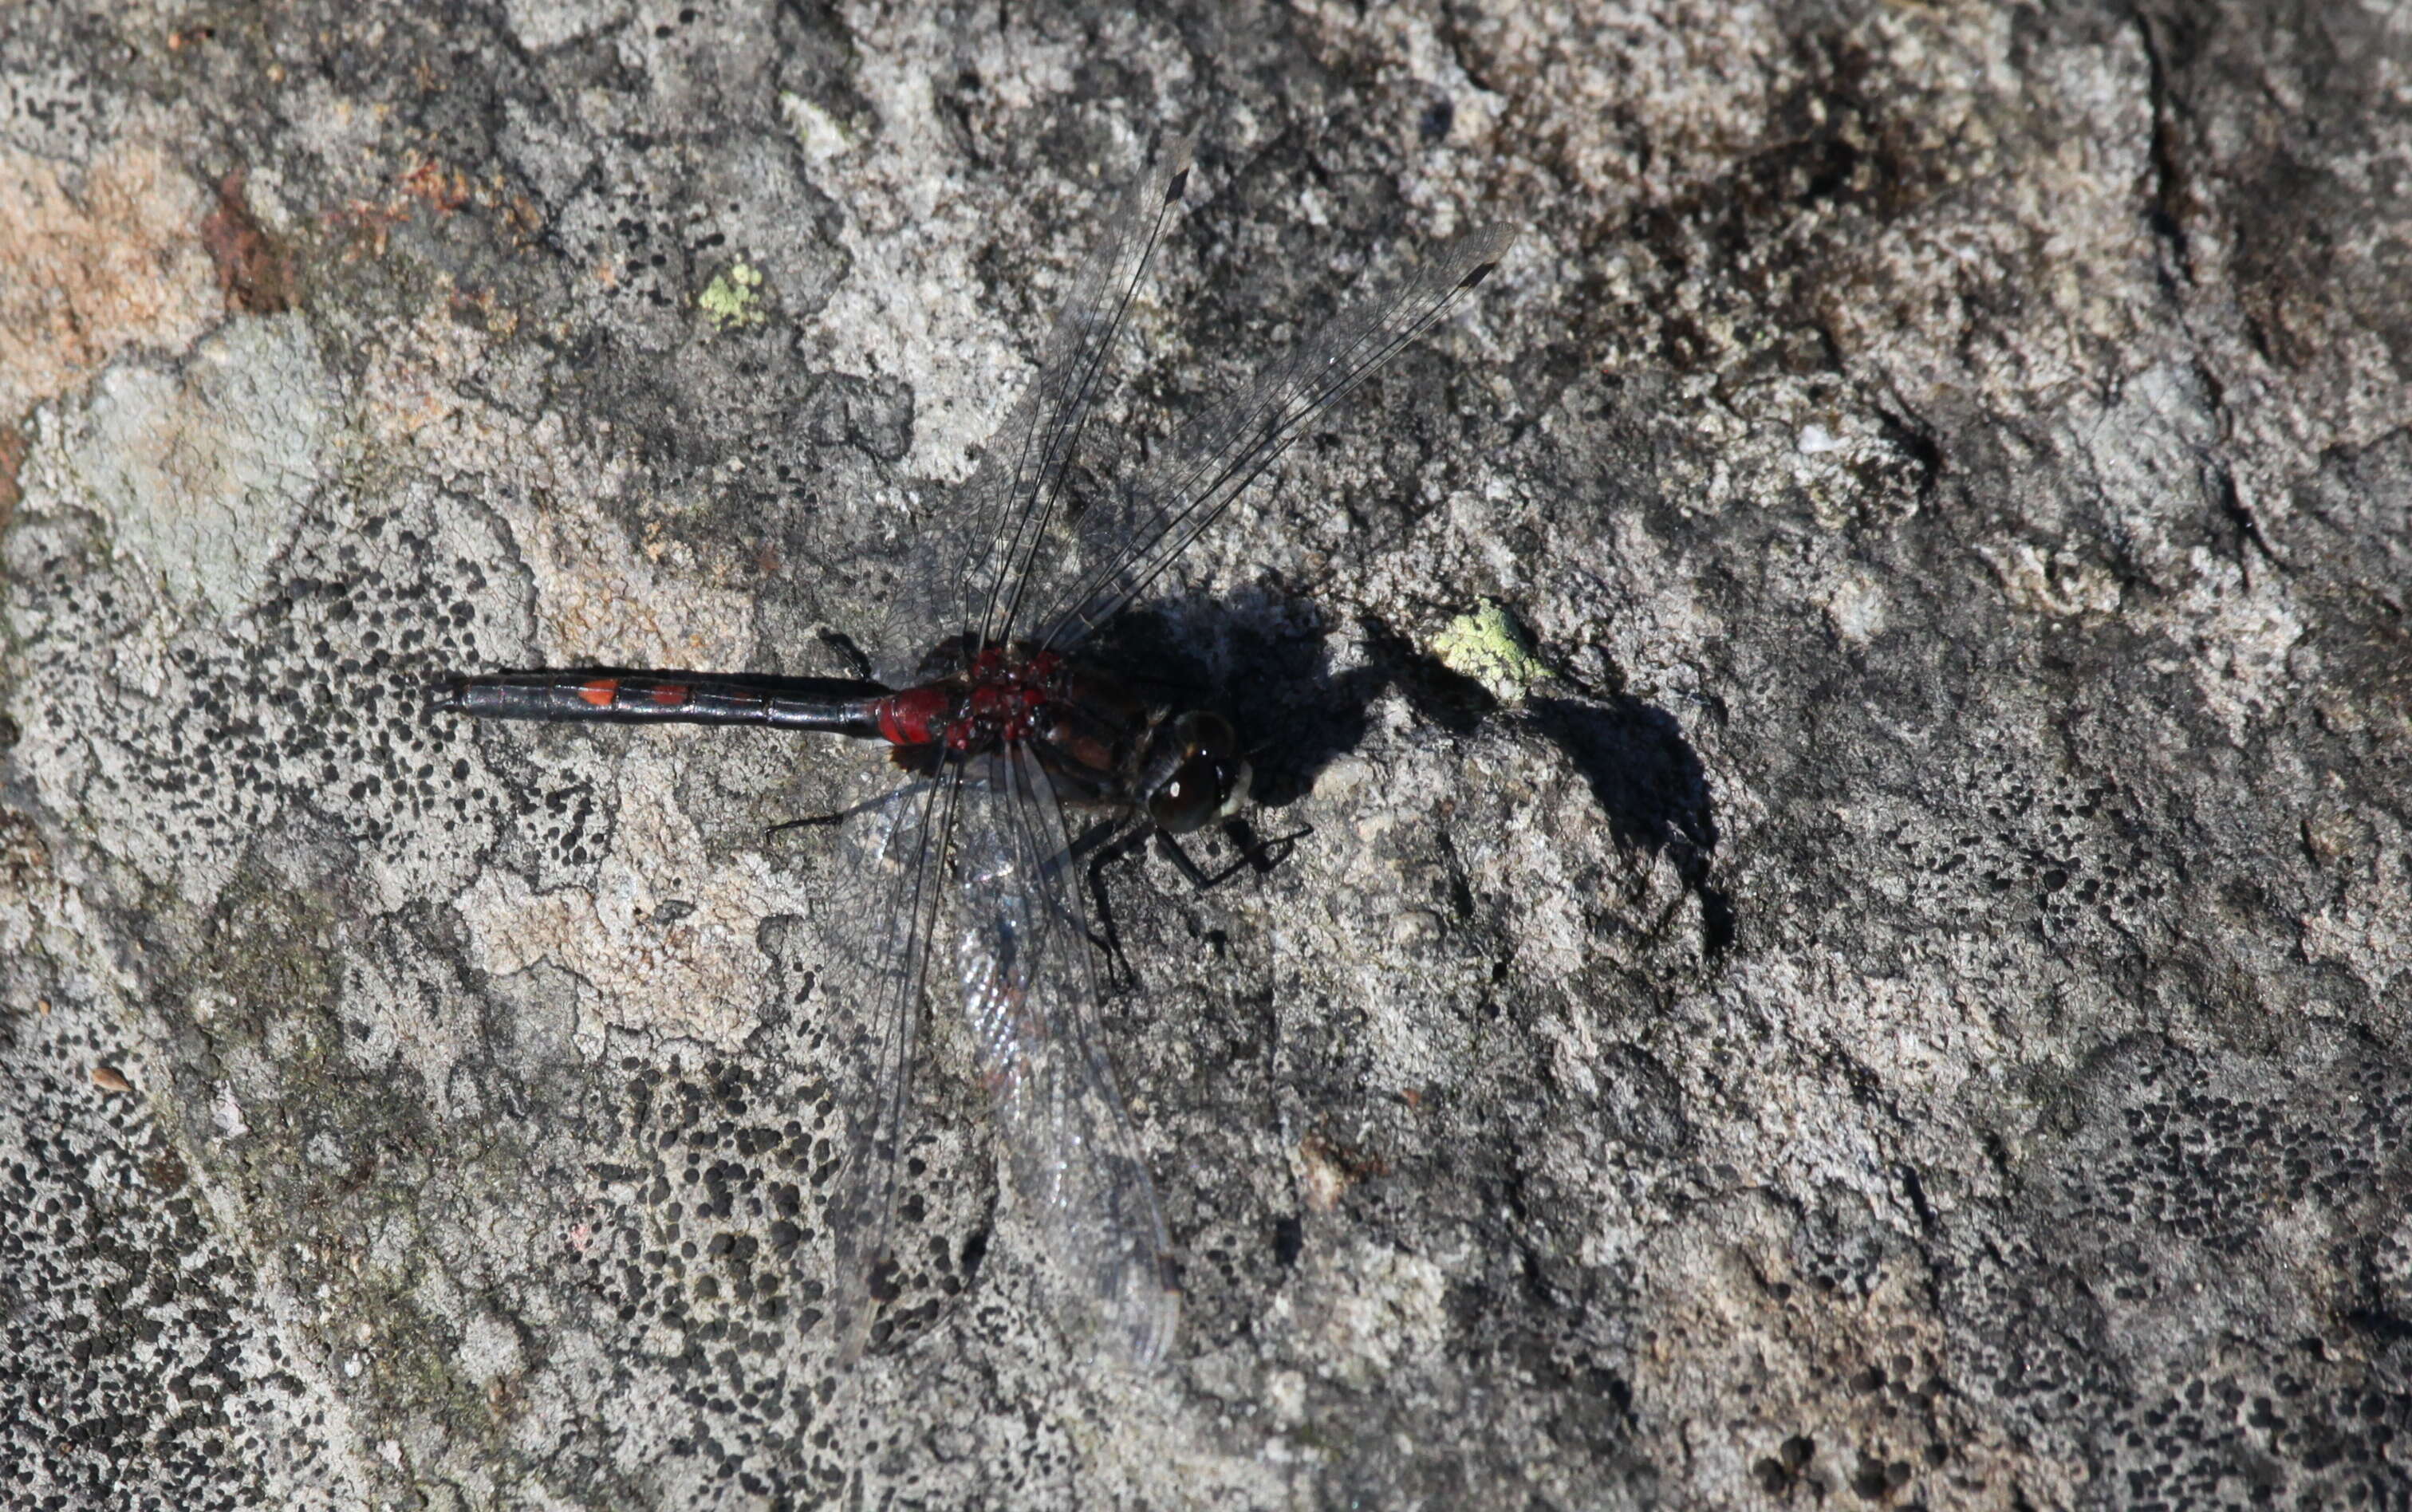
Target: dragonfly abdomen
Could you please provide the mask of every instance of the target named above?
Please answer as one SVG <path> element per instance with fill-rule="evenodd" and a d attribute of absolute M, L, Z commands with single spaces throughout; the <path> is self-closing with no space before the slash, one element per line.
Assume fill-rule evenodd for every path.
<path fill-rule="evenodd" d="M 578 670 L 485 674 L 450 679 L 434 689 L 435 706 L 479 717 L 556 722 L 668 723 L 756 726 L 876 739 L 882 736 L 876 708 L 888 690 L 876 683 L 825 679 L 695 673 Z"/>

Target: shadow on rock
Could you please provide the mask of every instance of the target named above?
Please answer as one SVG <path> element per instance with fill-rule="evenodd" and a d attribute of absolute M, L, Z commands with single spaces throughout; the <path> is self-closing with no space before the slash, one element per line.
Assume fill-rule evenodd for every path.
<path fill-rule="evenodd" d="M 1707 953 L 1719 954 L 1733 939 L 1734 920 L 1730 899 L 1709 880 L 1717 836 L 1713 804 L 1702 766 L 1674 718 L 1663 710 L 1620 693 L 1599 701 L 1544 697 L 1529 706 L 1537 729 L 1563 750 L 1583 774 L 1620 844 L 1668 855 L 1685 887 L 1700 900 Z"/>
<path fill-rule="evenodd" d="M 1248 798 L 1258 809 L 1281 809 L 1305 796 L 1325 766 L 1360 744 L 1368 727 L 1367 709 L 1394 676 L 1382 662 L 1335 676 L 1330 671 L 1329 628 L 1318 624 L 1302 626 L 1218 606 L 1220 612 L 1184 630 L 1183 615 L 1147 607 L 1122 615 L 1081 652 L 1168 705 L 1211 708 L 1228 716 L 1241 733 L 1255 772 Z M 1197 648 L 1201 630 L 1215 647 L 1213 655 L 1201 655 Z"/>
<path fill-rule="evenodd" d="M 1367 663 L 1335 676 L 1329 668 L 1328 628 L 1272 630 L 1241 617 L 1222 620 L 1226 666 L 1245 668 L 1246 694 L 1235 700 L 1218 697 L 1217 679 L 1165 616 L 1142 610 L 1122 617 L 1090 652 L 1152 693 L 1177 702 L 1232 703 L 1231 714 L 1248 741 L 1256 772 L 1250 798 L 1261 809 L 1281 809 L 1307 794 L 1324 768 L 1362 742 L 1371 707 L 1386 689 L 1396 689 L 1422 719 L 1463 737 L 1504 707 L 1479 681 L 1457 672 L 1377 617 L 1363 621 Z M 1600 698 L 1538 697 L 1526 706 L 1536 729 L 1566 753 L 1583 775 L 1620 844 L 1669 856 L 1685 888 L 1700 900 L 1706 949 L 1713 956 L 1730 943 L 1735 929 L 1730 899 L 1709 880 L 1718 832 L 1702 766 L 1673 716 L 1627 694 Z"/>
<path fill-rule="evenodd" d="M 1309 793 L 1321 771 L 1338 757 L 1359 747 L 1369 727 L 1368 710 L 1386 689 L 1396 688 L 1421 718 L 1456 735 L 1466 735 L 1501 705 L 1479 683 L 1451 670 L 1376 617 L 1364 620 L 1367 664 L 1334 676 L 1329 671 L 1326 634 L 1251 639 L 1249 666 L 1264 674 L 1254 682 L 1264 703 L 1287 712 L 1279 733 L 1250 754 L 1257 771 L 1251 799 L 1264 808 L 1281 808 Z"/>

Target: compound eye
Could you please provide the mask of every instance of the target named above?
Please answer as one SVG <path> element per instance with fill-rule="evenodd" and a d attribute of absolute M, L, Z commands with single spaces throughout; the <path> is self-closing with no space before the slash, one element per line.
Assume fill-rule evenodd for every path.
<path fill-rule="evenodd" d="M 1244 792 L 1250 774 L 1249 763 L 1238 753 L 1236 734 L 1226 721 L 1211 713 L 1191 712 L 1179 717 L 1158 734 L 1148 766 L 1145 804 L 1151 819 L 1162 829 L 1172 834 L 1186 833 L 1231 812 Z"/>

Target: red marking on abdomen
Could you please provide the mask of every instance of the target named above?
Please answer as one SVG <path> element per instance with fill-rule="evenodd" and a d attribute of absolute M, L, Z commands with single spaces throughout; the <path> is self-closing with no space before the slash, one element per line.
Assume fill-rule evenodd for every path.
<path fill-rule="evenodd" d="M 654 704 L 667 707 L 681 704 L 688 698 L 689 689 L 684 685 L 662 685 L 652 690 L 650 696 Z"/>
<path fill-rule="evenodd" d="M 947 714 L 949 699 L 941 690 L 924 686 L 893 694 L 877 701 L 877 716 L 881 736 L 894 745 L 916 745 L 928 743 L 937 738 L 935 726 Z"/>
<path fill-rule="evenodd" d="M 594 707 L 608 707 L 614 701 L 618 684 L 617 679 L 597 679 L 586 683 L 578 689 L 578 695 L 581 700 Z"/>

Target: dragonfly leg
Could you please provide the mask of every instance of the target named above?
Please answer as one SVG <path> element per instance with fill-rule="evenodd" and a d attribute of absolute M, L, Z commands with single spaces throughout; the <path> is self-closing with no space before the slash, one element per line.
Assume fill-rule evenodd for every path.
<path fill-rule="evenodd" d="M 1299 842 L 1314 834 L 1312 826 L 1302 826 L 1292 832 L 1269 839 L 1259 838 L 1243 817 L 1234 816 L 1225 820 L 1223 828 L 1246 863 L 1260 874 L 1268 873 L 1287 859 Z"/>
<path fill-rule="evenodd" d="M 1203 869 L 1170 834 L 1159 829 L 1155 832 L 1160 852 L 1201 892 L 1212 890 L 1246 868 L 1262 874 L 1268 873 L 1290 855 L 1297 842 L 1314 833 L 1310 826 L 1270 840 L 1259 839 L 1243 818 L 1234 817 L 1224 820 L 1222 828 L 1238 853 L 1238 859 L 1223 870 L 1210 873 Z"/>
<path fill-rule="evenodd" d="M 1096 845 L 1090 853 L 1088 880 L 1098 928 L 1087 937 L 1106 957 L 1110 988 L 1116 991 L 1137 984 L 1136 973 L 1123 950 L 1104 879 L 1106 866 L 1128 856 L 1146 838 L 1147 829 L 1137 828 Z M 1084 841 L 1097 838 L 1095 829 Z"/>
<path fill-rule="evenodd" d="M 903 785 L 888 793 L 834 812 L 807 815 L 784 821 L 766 827 L 765 838 L 801 828 L 831 826 L 860 815 L 886 808 L 909 796 L 923 792 L 929 785 L 916 782 Z"/>
<path fill-rule="evenodd" d="M 837 824 L 849 815 L 847 811 L 809 815 L 787 820 L 766 827 L 764 833 L 766 837 L 779 834 L 791 829 Z"/>

